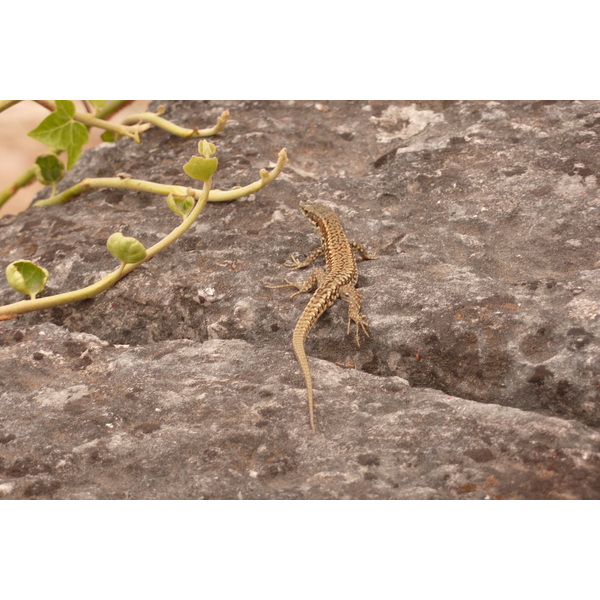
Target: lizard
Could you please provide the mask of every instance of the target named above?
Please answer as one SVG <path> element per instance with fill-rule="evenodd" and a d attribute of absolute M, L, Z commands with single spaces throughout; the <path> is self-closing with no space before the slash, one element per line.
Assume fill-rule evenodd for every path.
<path fill-rule="evenodd" d="M 293 270 L 309 266 L 320 256 L 325 255 L 326 269 L 316 268 L 303 283 L 296 283 L 285 279 L 284 285 L 264 286 L 270 289 L 294 287 L 298 290 L 291 295 L 290 300 L 300 293 L 311 292 L 316 286 L 316 290 L 301 314 L 294 329 L 292 337 L 292 347 L 306 383 L 310 424 L 312 431 L 316 432 L 314 416 L 314 397 L 312 379 L 305 350 L 305 342 L 309 332 L 320 316 L 340 298 L 349 303 L 348 324 L 348 335 L 353 321 L 356 326 L 355 342 L 360 347 L 359 328 L 369 337 L 365 315 L 360 315 L 361 299 L 360 292 L 355 288 L 358 278 L 358 272 L 354 252 L 358 252 L 363 260 L 374 260 L 379 257 L 370 256 L 363 245 L 355 242 L 349 242 L 338 216 L 325 205 L 315 202 L 300 202 L 300 209 L 309 221 L 315 226 L 321 237 L 322 245 L 310 253 L 304 261 L 299 261 L 295 256 L 291 257 L 292 262 L 283 265 Z"/>

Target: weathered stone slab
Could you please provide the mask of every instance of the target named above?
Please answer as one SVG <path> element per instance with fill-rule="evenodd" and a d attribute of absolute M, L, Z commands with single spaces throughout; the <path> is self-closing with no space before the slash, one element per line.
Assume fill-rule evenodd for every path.
<path fill-rule="evenodd" d="M 598 186 L 600 103 L 592 102 L 169 102 L 167 116 L 186 126 L 208 125 L 227 107 L 233 115 L 225 131 L 214 138 L 220 162 L 214 185 L 223 189 L 249 183 L 287 146 L 291 162 L 279 179 L 253 197 L 209 206 L 186 237 L 98 298 L 2 323 L 0 485 L 6 497 L 289 497 L 463 498 L 468 497 L 599 497 L 597 442 L 600 423 L 599 280 L 600 198 Z M 62 206 L 41 208 L 0 220 L 0 256 L 4 265 L 21 257 L 39 262 L 52 273 L 45 293 L 57 293 L 89 284 L 117 266 L 104 247 L 108 236 L 118 230 L 151 246 L 179 222 L 161 199 L 143 193 L 97 190 Z M 308 428 L 303 383 L 289 348 L 292 328 L 308 295 L 289 301 L 287 292 L 263 287 L 291 275 L 282 265 L 291 253 L 306 254 L 318 240 L 296 207 L 299 200 L 323 200 L 338 212 L 350 238 L 377 249 L 381 260 L 359 263 L 363 307 L 373 335 L 357 349 L 346 335 L 346 306 L 339 302 L 317 323 L 306 344 L 309 355 L 329 362 L 313 361 L 319 433 L 313 439 Z M 61 190 L 87 176 L 113 176 L 120 172 L 162 183 L 190 184 L 180 168 L 196 150 L 197 140 L 180 140 L 151 129 L 139 146 L 124 140 L 89 151 L 61 185 Z M 0 303 L 14 302 L 18 295 L 0 282 Z M 183 362 L 175 377 L 163 352 Z M 369 375 L 333 365 L 350 362 Z M 78 458 L 95 452 L 108 462 Z M 192 459 L 200 452 L 217 453 L 213 458 Z"/>
<path fill-rule="evenodd" d="M 3 416 L 0 437 L 2 457 L 0 493 L 6 497 L 99 498 L 322 498 L 326 499 L 477 498 L 592 498 L 600 496 L 600 434 L 582 424 L 497 405 L 486 405 L 426 389 L 413 389 L 398 377 L 380 377 L 311 359 L 317 383 L 318 433 L 313 436 L 308 427 L 305 394 L 300 377 L 292 373 L 293 353 L 241 340 L 169 341 L 128 348 L 116 347 L 91 336 L 48 324 L 14 331 L 11 338 L 4 332 L 0 360 L 6 372 L 20 375 L 4 383 L 0 399 Z"/>

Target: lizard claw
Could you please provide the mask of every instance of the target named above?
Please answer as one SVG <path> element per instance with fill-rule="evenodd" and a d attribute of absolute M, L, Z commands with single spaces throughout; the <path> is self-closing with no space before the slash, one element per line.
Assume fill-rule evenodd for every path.
<path fill-rule="evenodd" d="M 304 266 L 296 257 L 292 255 L 289 259 L 293 262 L 288 262 L 284 263 L 284 266 L 292 270 L 300 269 L 303 265 Z"/>
<path fill-rule="evenodd" d="M 356 326 L 355 339 L 357 347 L 361 347 L 360 346 L 359 325 L 362 329 L 362 330 L 366 337 L 370 337 L 368 330 L 368 324 L 365 319 L 365 315 L 359 315 L 356 317 L 350 317 L 348 321 L 348 326 L 347 333 L 349 336 L 352 321 L 354 321 Z"/>
<path fill-rule="evenodd" d="M 287 279 L 284 279 L 285 283 L 280 285 L 266 285 L 263 287 L 270 289 L 278 289 L 290 287 L 295 287 L 299 290 L 295 292 L 290 296 L 290 300 L 296 296 L 304 291 L 304 286 L 297 283 L 291 282 Z"/>

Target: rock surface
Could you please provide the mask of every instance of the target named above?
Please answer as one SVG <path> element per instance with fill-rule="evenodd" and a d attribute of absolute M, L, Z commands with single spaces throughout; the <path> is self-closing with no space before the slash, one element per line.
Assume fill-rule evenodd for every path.
<path fill-rule="evenodd" d="M 598 251 L 600 236 L 600 102 L 167 102 L 168 117 L 181 125 L 207 127 L 225 107 L 233 113 L 227 128 L 214 138 L 220 163 L 214 185 L 223 189 L 251 182 L 287 146 L 291 162 L 277 180 L 253 196 L 228 203 L 210 204 L 184 238 L 98 298 L 6 321 L 0 329 L 0 498 L 600 498 L 600 276 Z M 51 271 L 45 295 L 86 286 L 117 266 L 105 249 L 106 237 L 118 230 L 151 246 L 179 222 L 160 198 L 141 193 L 98 189 L 59 207 L 37 208 L 0 220 L 2 264 L 25 257 Z M 296 208 L 298 200 L 321 200 L 337 210 L 350 238 L 377 250 L 381 260 L 359 263 L 363 308 L 373 334 L 357 349 L 346 335 L 346 306 L 338 302 L 315 326 L 306 343 L 315 382 L 317 436 L 308 429 L 304 384 L 290 348 L 291 331 L 308 295 L 289 300 L 288 290 L 266 290 L 263 285 L 306 276 L 282 267 L 291 252 L 303 256 L 318 244 L 316 235 Z M 61 190 L 87 176 L 112 176 L 124 171 L 139 179 L 189 185 L 180 167 L 196 152 L 197 140 L 184 140 L 150 129 L 139 146 L 124 140 L 89 151 L 60 185 Z M 15 302 L 17 294 L 1 283 L 0 303 Z"/>

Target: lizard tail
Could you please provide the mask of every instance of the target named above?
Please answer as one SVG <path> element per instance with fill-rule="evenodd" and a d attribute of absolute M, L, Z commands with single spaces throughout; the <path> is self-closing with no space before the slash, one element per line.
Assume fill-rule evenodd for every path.
<path fill-rule="evenodd" d="M 312 379 L 306 354 L 304 346 L 306 335 L 301 331 L 295 330 L 293 334 L 292 343 L 293 349 L 299 365 L 305 380 L 307 390 L 310 425 L 314 434 L 316 432 L 314 418 L 314 409 L 313 392 Z"/>

